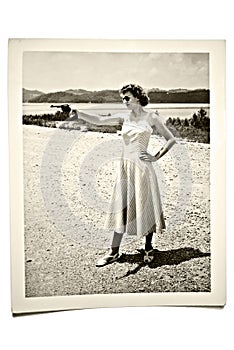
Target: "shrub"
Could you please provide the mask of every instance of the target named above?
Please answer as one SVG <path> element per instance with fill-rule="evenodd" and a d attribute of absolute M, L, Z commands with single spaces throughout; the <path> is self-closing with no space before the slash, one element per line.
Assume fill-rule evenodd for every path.
<path fill-rule="evenodd" d="M 166 124 L 175 137 L 180 137 L 188 139 L 192 141 L 200 142 L 205 143 L 210 143 L 210 119 L 207 115 L 207 113 L 202 107 L 198 112 L 193 114 L 191 118 L 182 120 L 179 118 L 168 118 Z"/>
<path fill-rule="evenodd" d="M 174 136 L 178 138 L 185 138 L 191 141 L 206 143 L 210 143 L 210 119 L 207 115 L 207 112 L 202 108 L 196 113 L 194 113 L 190 119 L 180 119 L 179 117 L 175 118 L 169 117 L 166 122 L 167 126 Z M 23 124 L 28 125 L 36 125 L 46 127 L 57 127 L 55 122 L 61 122 L 66 121 L 67 128 L 69 128 L 69 122 L 67 113 L 58 111 L 54 114 L 32 115 L 23 115 Z M 98 126 L 88 123 L 87 123 L 82 120 L 77 120 L 77 124 L 82 125 L 86 125 L 87 131 L 93 131 L 110 133 L 114 133 L 122 128 L 119 126 Z M 156 129 L 153 133 L 157 134 Z M 108 117 L 112 114 L 108 113 Z M 77 125 L 75 129 L 79 129 Z M 69 120 L 74 121 L 72 118 Z"/>

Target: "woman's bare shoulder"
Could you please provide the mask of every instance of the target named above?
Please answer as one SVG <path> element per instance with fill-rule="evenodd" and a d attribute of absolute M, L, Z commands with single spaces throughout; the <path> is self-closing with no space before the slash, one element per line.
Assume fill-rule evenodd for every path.
<path fill-rule="evenodd" d="M 148 110 L 148 114 L 147 118 L 150 125 L 153 126 L 157 125 L 159 122 L 160 124 L 161 118 L 159 114 L 158 111 Z"/>

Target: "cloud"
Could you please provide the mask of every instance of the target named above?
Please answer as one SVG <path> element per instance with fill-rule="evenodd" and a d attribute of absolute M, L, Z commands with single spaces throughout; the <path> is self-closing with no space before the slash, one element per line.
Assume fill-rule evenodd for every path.
<path fill-rule="evenodd" d="M 198 53 L 117 53 L 53 52 L 30 52 L 24 55 L 24 65 L 23 74 L 25 87 L 50 91 L 51 90 L 62 90 L 70 88 L 82 88 L 98 90 L 108 88 L 118 89 L 126 82 L 135 82 L 145 87 L 159 87 L 163 88 L 186 87 L 190 88 L 195 87 L 208 87 L 208 73 L 209 67 L 208 54 Z"/>

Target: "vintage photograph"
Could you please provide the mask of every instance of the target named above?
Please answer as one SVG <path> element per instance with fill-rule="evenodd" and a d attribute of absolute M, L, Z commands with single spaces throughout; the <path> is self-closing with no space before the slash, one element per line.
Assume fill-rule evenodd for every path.
<path fill-rule="evenodd" d="M 181 43 L 180 50 L 175 50 L 175 43 L 151 42 L 142 49 L 142 42 L 119 43 L 111 47 L 101 41 L 68 43 L 44 40 L 26 41 L 19 50 L 21 78 L 13 97 L 21 105 L 15 114 L 21 155 L 21 195 L 16 204 L 22 206 L 17 216 L 23 227 L 17 232 L 12 232 L 12 241 L 20 240 L 20 245 L 12 247 L 12 252 L 21 250 L 22 265 L 17 281 L 13 282 L 13 300 L 18 300 L 16 285 L 21 282 L 24 308 L 35 310 L 47 309 L 46 304 L 48 299 L 48 309 L 63 309 L 58 304 L 62 297 L 88 296 L 85 307 L 96 307 L 103 304 L 107 295 L 127 298 L 126 305 L 141 303 L 146 304 L 149 297 L 149 305 L 172 304 L 221 304 L 225 302 L 225 283 L 216 272 L 217 263 L 224 269 L 225 227 L 217 239 L 214 211 L 222 199 L 213 192 L 215 169 L 217 125 L 221 125 L 225 115 L 216 114 L 216 89 L 214 76 L 223 77 L 224 69 L 219 72 L 212 68 L 216 52 L 224 56 L 224 47 L 221 42 L 206 42 Z M 80 308 L 79 300 L 70 299 L 65 308 Z M 222 243 L 219 257 L 215 252 L 218 238 Z M 21 260 L 13 256 L 13 268 Z M 115 300 L 124 305 L 123 299 L 112 299 L 115 307 Z M 218 110 L 224 113 L 223 104 Z M 98 295 L 102 298 L 101 304 L 97 300 Z M 42 303 L 42 307 L 35 306 L 37 302 Z M 17 273 L 12 271 L 12 280 Z M 222 291 L 217 293 L 217 284 Z M 222 143 L 222 125 L 220 130 Z"/>

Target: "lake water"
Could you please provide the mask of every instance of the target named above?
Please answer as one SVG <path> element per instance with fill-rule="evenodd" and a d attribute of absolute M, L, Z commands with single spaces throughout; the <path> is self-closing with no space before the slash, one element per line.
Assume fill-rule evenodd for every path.
<path fill-rule="evenodd" d="M 161 116 L 166 119 L 170 117 L 174 118 L 179 117 L 182 119 L 189 118 L 202 107 L 207 111 L 207 116 L 209 116 L 209 104 L 150 104 L 145 107 L 148 109 L 157 110 Z M 93 113 L 103 115 L 108 115 L 109 113 L 112 115 L 116 113 L 125 113 L 129 110 L 121 103 L 98 104 L 92 103 L 68 103 L 72 109 L 85 110 L 89 113 Z M 47 113 L 55 113 L 60 108 L 50 108 L 51 103 L 23 103 L 23 115 L 39 115 Z M 53 103 L 53 105 L 59 105 L 62 103 Z"/>

